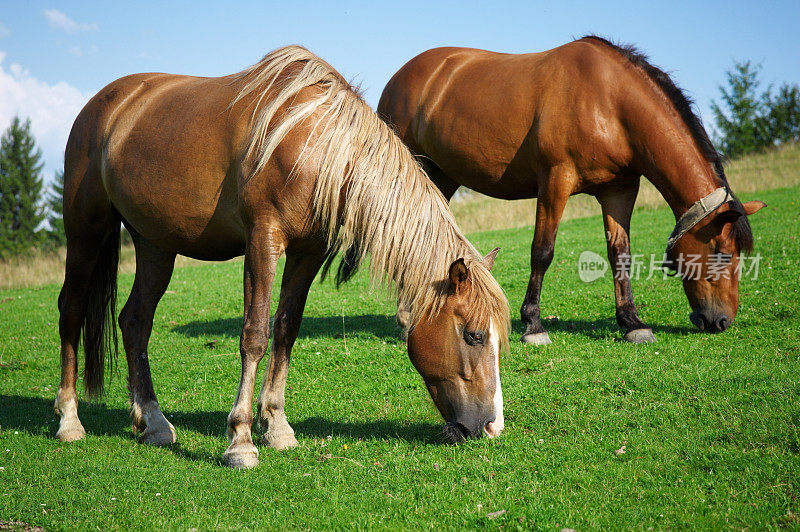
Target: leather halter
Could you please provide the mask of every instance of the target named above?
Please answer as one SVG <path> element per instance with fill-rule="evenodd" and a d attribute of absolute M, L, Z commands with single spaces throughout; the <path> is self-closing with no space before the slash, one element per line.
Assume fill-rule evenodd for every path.
<path fill-rule="evenodd" d="M 668 238 L 666 252 L 668 253 L 679 239 L 702 220 L 729 200 L 734 198 L 726 187 L 720 187 L 696 202 L 677 220 L 675 227 Z"/>

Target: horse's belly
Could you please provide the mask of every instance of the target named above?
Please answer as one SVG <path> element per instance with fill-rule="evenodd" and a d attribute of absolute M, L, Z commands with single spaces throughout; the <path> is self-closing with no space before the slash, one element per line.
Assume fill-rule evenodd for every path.
<path fill-rule="evenodd" d="M 153 170 L 152 174 L 140 174 L 134 179 L 115 179 L 113 170 L 106 181 L 107 190 L 114 205 L 127 224 L 144 238 L 164 249 L 199 259 L 220 260 L 243 254 L 245 243 L 244 225 L 239 217 L 235 193 L 229 194 L 224 180 L 193 179 L 182 176 L 175 178 L 164 176 Z"/>
<path fill-rule="evenodd" d="M 514 174 L 509 172 L 501 173 L 491 173 L 487 172 L 472 174 L 460 173 L 454 169 L 449 175 L 459 176 L 457 181 L 463 186 L 485 195 L 501 199 L 510 200 L 534 198 L 538 196 L 538 189 L 536 177 L 533 173 Z"/>
<path fill-rule="evenodd" d="M 474 149 L 468 145 L 449 142 L 444 138 L 426 142 L 425 154 L 433 160 L 446 176 L 463 186 L 489 196 L 504 199 L 522 199 L 538 197 L 537 172 L 529 166 L 529 161 L 516 159 L 501 150 L 493 150 L 488 146 L 484 149 Z"/>

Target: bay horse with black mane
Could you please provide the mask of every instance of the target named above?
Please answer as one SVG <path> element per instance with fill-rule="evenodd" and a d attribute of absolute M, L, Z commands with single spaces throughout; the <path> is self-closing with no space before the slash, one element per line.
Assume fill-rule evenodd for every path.
<path fill-rule="evenodd" d="M 452 441 L 500 433 L 504 427 L 498 353 L 508 344 L 508 306 L 503 292 L 490 273 L 496 250 L 484 258 L 459 232 L 446 201 L 403 144 L 332 67 L 307 50 L 297 46 L 278 49 L 246 71 L 217 79 L 152 73 L 132 75 L 113 82 L 94 96 L 75 119 L 65 154 L 64 217 L 67 245 L 65 281 L 59 297 L 62 378 L 54 406 L 61 417 L 57 437 L 67 442 L 86 435 L 77 413 L 77 349 L 82 335 L 85 353 L 84 385 L 91 396 L 103 392 L 104 352 L 114 353 L 116 343 L 115 298 L 121 222 L 131 234 L 136 252 L 136 273 L 131 293 L 118 318 L 126 356 L 133 423 L 143 442 L 160 445 L 176 442 L 176 430 L 161 411 L 152 385 L 147 347 L 156 306 L 169 284 L 176 254 L 209 260 L 222 260 L 244 254 L 244 313 L 240 349 L 242 367 L 238 393 L 226 425 L 230 444 L 222 458 L 228 466 L 243 468 L 258 465 L 258 453 L 251 436 L 253 394 L 257 367 L 268 345 L 271 291 L 279 256 L 287 256 L 274 323 L 271 353 L 258 401 L 258 419 L 267 425 L 264 442 L 278 450 L 298 444 L 284 412 L 284 393 L 291 350 L 297 336 L 309 288 L 318 271 L 341 248 L 347 260 L 339 268 L 339 280 L 345 280 L 369 253 L 371 278 L 393 280 L 398 298 L 413 305 L 408 352 L 446 423 L 445 436 Z"/>
<path fill-rule="evenodd" d="M 757 200 L 742 204 L 728 187 L 721 160 L 688 99 L 672 80 L 632 46 L 618 46 L 592 35 L 545 52 L 516 55 L 464 48 L 436 48 L 414 57 L 389 80 L 377 109 L 424 164 L 430 176 L 448 199 L 462 185 L 492 197 L 507 199 L 538 198 L 528 287 L 521 309 L 525 343 L 548 344 L 550 339 L 541 323 L 539 303 L 543 277 L 552 260 L 557 229 L 568 197 L 582 192 L 596 197 L 601 206 L 606 231 L 608 256 L 614 273 L 617 324 L 626 330 L 625 339 L 634 342 L 655 341 L 651 330 L 640 320 L 633 299 L 628 271 L 630 255 L 629 225 L 642 174 L 655 185 L 674 213 L 677 223 L 668 241 L 665 263 L 682 275 L 684 289 L 692 309 L 691 322 L 704 331 L 719 332 L 730 326 L 738 310 L 738 255 L 751 249 L 753 240 L 748 217 L 765 205 Z M 709 276 L 709 263 L 723 261 L 724 270 Z M 686 257 L 694 257 L 700 268 L 688 273 Z"/>

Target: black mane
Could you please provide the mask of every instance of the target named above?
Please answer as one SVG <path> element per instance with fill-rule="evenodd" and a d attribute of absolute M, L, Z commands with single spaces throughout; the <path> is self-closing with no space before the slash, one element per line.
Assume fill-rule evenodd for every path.
<path fill-rule="evenodd" d="M 700 119 L 694 110 L 694 102 L 664 71 L 650 63 L 648 57 L 634 46 L 629 44 L 616 44 L 606 39 L 596 35 L 586 35 L 582 39 L 593 40 L 611 48 L 642 70 L 663 92 L 671 102 L 688 128 L 692 136 L 704 157 L 713 164 L 716 173 L 722 184 L 729 192 L 733 196 L 723 169 L 723 158 L 713 145 Z M 752 251 L 753 237 L 749 222 L 740 201 L 736 198 L 736 207 L 743 213 L 733 225 L 731 235 L 735 240 L 740 251 L 747 252 Z"/>

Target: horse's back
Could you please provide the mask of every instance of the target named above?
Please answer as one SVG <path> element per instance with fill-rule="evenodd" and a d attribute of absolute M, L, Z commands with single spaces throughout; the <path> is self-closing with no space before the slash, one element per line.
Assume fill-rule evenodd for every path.
<path fill-rule="evenodd" d="M 67 149 L 65 187 L 88 188 L 103 194 L 128 225 L 148 239 L 185 254 L 214 258 L 241 253 L 244 238 L 241 224 L 238 219 L 235 153 L 244 135 L 240 122 L 233 118 L 228 108 L 236 93 L 227 78 L 203 78 L 165 74 L 132 74 L 112 82 L 91 99 L 80 113 L 73 127 Z M 208 240 L 222 241 L 221 249 L 207 254 Z"/>
<path fill-rule="evenodd" d="M 466 48 L 439 48 L 427 51 L 408 62 L 388 83 L 381 98 L 378 110 L 396 129 L 413 150 L 431 157 L 444 172 L 465 186 L 493 196 L 511 199 L 535 196 L 538 178 L 554 165 L 573 160 L 578 145 L 604 146 L 599 151 L 612 150 L 610 139 L 621 134 L 608 81 L 618 75 L 622 65 L 612 55 L 591 42 L 577 41 L 544 52 L 525 54 L 506 54 Z"/>

